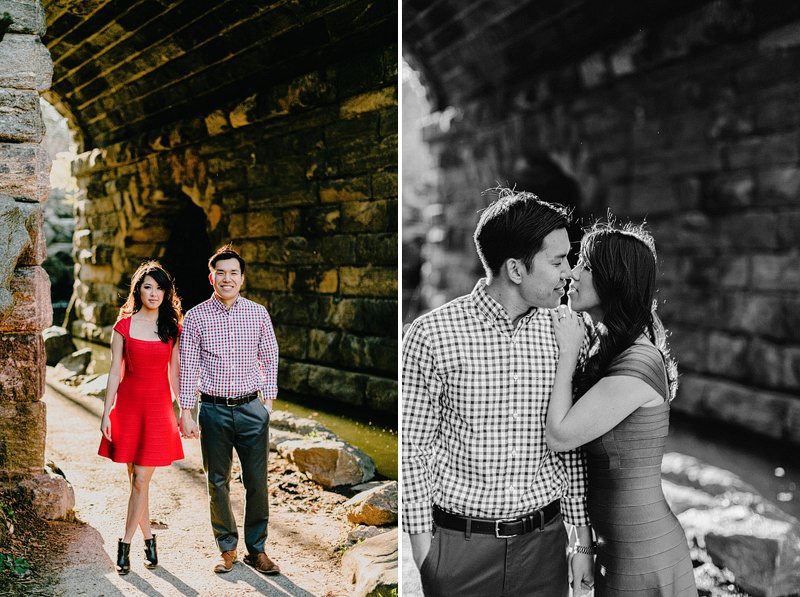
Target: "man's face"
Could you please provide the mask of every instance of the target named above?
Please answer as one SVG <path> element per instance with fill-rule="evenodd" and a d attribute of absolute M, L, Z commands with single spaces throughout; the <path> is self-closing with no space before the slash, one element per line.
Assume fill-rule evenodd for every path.
<path fill-rule="evenodd" d="M 522 280 L 520 284 L 520 293 L 525 303 L 532 307 L 543 308 L 553 308 L 559 305 L 561 298 L 565 292 L 566 280 L 570 275 L 570 268 L 567 258 L 570 248 L 570 243 L 566 229 L 562 228 L 553 231 L 545 237 L 540 251 L 535 254 L 530 269 L 521 264 Z"/>
<path fill-rule="evenodd" d="M 217 261 L 214 271 L 209 275 L 209 279 L 214 288 L 215 292 L 222 301 L 235 299 L 238 295 L 244 279 L 238 259 L 234 258 L 230 258 Z"/>

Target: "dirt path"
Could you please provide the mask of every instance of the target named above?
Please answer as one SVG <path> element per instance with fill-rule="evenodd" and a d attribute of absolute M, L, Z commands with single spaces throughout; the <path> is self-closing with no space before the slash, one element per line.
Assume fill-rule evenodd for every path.
<path fill-rule="evenodd" d="M 185 459 L 171 466 L 157 469 L 152 481 L 150 495 L 151 520 L 156 521 L 160 566 L 150 571 L 143 566 L 143 539 L 138 531 L 132 543 L 131 572 L 126 576 L 117 576 L 114 567 L 117 539 L 122 533 L 129 489 L 125 465 L 113 463 L 96 455 L 102 406 L 100 401 L 70 393 L 70 400 L 48 386 L 46 396 L 48 427 L 46 459 L 55 461 L 75 488 L 77 524 L 60 523 L 67 549 L 53 561 L 58 571 L 58 582 L 51 588 L 53 595 L 65 596 L 82 595 L 100 597 L 139 595 L 160 596 L 218 596 L 249 595 L 334 597 L 348 595 L 349 587 L 341 573 L 336 548 L 346 537 L 348 526 L 337 512 L 344 497 L 320 490 L 311 496 L 297 473 L 274 453 L 270 453 L 270 520 L 267 552 L 281 567 L 283 574 L 276 577 L 265 577 L 239 562 L 229 574 L 216 575 L 210 570 L 218 553 L 211 533 L 199 442 L 184 440 Z M 241 483 L 233 481 L 232 500 L 242 538 L 243 494 Z M 244 557 L 245 547 L 240 540 L 239 556 Z"/>

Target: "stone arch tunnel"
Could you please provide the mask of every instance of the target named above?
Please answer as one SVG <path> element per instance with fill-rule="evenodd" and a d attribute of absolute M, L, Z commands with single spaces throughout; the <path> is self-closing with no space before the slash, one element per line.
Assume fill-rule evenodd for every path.
<path fill-rule="evenodd" d="M 74 336 L 105 344 L 132 271 L 141 261 L 157 257 L 174 270 L 179 290 L 189 306 L 210 296 L 205 263 L 211 249 L 232 241 L 249 263 L 243 294 L 266 305 L 272 316 L 281 349 L 280 393 L 331 402 L 338 410 L 396 414 L 397 228 L 397 7 L 393 3 L 358 0 L 319 2 L 44 0 L 0 0 L 0 13 L 11 17 L 0 44 L 0 420 L 0 469 L 14 476 L 35 475 L 43 466 L 45 427 L 43 393 L 45 360 L 40 331 L 52 323 L 46 276 L 40 266 L 44 258 L 41 203 L 47 197 L 49 162 L 40 144 L 44 132 L 37 97 L 42 94 L 69 122 L 83 152 L 72 166 L 81 191 L 75 204 L 75 284 L 67 322 Z"/>
<path fill-rule="evenodd" d="M 437 189 L 430 205 L 407 209 L 414 198 L 404 194 L 404 213 L 436 212 L 438 232 L 409 246 L 408 255 L 425 255 L 421 289 L 404 289 L 404 296 L 435 297 L 424 309 L 471 290 L 477 263 L 470 236 L 484 203 L 479 192 L 505 179 L 524 188 L 556 168 L 575 185 L 581 215 L 605 216 L 608 207 L 620 218 L 647 219 L 660 251 L 660 306 L 681 371 L 681 387 L 673 408 L 695 419 L 769 438 L 786 447 L 800 445 L 800 183 L 800 85 L 800 6 L 791 2 L 763 3 L 745 0 L 597 3 L 581 0 L 553 4 L 529 0 L 511 4 L 484 0 L 403 1 L 403 57 L 420 75 L 433 113 L 425 119 L 422 137 L 432 155 Z M 555 186 L 540 185 L 543 198 L 569 202 L 569 185 Z M 403 222 L 413 230 L 420 222 Z"/>

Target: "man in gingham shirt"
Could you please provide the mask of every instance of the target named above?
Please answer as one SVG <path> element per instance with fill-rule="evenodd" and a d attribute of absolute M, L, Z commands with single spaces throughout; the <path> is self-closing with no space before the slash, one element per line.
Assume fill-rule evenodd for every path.
<path fill-rule="evenodd" d="M 403 528 L 410 536 L 425 595 L 492 596 L 565 596 L 568 592 L 567 538 L 562 519 L 577 527 L 580 544 L 592 545 L 585 505 L 585 466 L 580 452 L 554 453 L 546 449 L 545 418 L 559 353 L 549 313 L 558 305 L 570 275 L 568 226 L 570 216 L 564 208 L 540 201 L 534 194 L 495 189 L 498 199 L 483 212 L 475 232 L 476 246 L 487 275 L 467 294 L 415 320 L 405 336 L 402 353 L 403 436 L 402 441 Z M 575 586 L 593 584 L 592 556 L 576 552 L 571 563 Z"/>
<path fill-rule="evenodd" d="M 238 295 L 244 279 L 245 260 L 228 244 L 209 258 L 209 279 L 215 291 L 211 298 L 188 311 L 184 319 L 180 340 L 180 386 L 181 430 L 185 437 L 198 437 L 198 428 L 190 413 L 199 395 L 201 403 L 198 417 L 203 463 L 207 478 L 212 529 L 221 555 L 214 567 L 216 573 L 229 573 L 237 559 L 238 530 L 228 497 L 234 447 L 242 466 L 242 479 L 246 490 L 244 538 L 248 553 L 244 560 L 258 571 L 267 574 L 279 574 L 279 568 L 265 553 L 269 512 L 267 486 L 267 470 L 269 446 L 268 427 L 272 404 L 277 394 L 278 348 L 270 318 L 265 307 Z M 264 401 L 257 399 L 260 392 Z"/>

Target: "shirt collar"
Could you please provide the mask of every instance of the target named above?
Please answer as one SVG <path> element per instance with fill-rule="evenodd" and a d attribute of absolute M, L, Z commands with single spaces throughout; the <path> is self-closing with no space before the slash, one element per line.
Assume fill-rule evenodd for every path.
<path fill-rule="evenodd" d="M 495 321 L 499 319 L 506 321 L 510 321 L 507 310 L 486 291 L 487 285 L 487 278 L 481 278 L 476 285 L 471 293 L 472 301 L 481 312 L 486 316 L 489 321 Z M 533 307 L 521 318 L 520 323 L 525 323 L 537 314 L 543 313 L 547 314 L 547 310 Z"/>
<path fill-rule="evenodd" d="M 229 309 L 222 302 L 216 295 L 216 293 L 212 293 L 211 300 L 212 304 L 218 309 L 224 311 L 229 311 L 234 309 L 239 303 L 242 297 L 239 295 Z"/>

